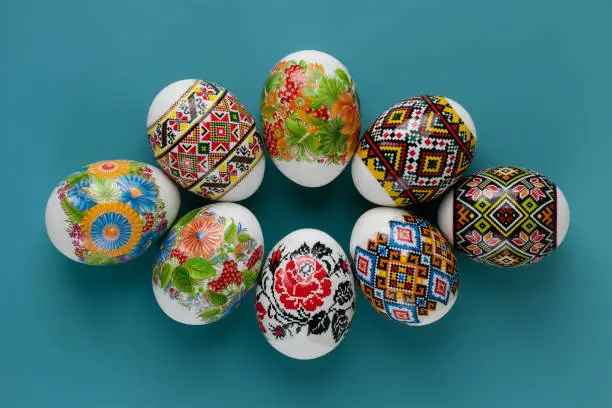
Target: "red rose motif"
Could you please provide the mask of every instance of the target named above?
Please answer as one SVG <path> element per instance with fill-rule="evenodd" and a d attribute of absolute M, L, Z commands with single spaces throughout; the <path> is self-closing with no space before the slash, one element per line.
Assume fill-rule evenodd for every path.
<path fill-rule="evenodd" d="M 319 261 L 312 257 L 307 255 L 303 255 L 291 260 L 282 268 L 277 269 L 275 273 L 275 279 L 274 290 L 279 296 L 280 301 L 287 310 L 296 310 L 301 307 L 308 312 L 313 312 L 318 308 L 323 305 L 324 299 L 331 294 L 331 282 L 324 267 Z"/>

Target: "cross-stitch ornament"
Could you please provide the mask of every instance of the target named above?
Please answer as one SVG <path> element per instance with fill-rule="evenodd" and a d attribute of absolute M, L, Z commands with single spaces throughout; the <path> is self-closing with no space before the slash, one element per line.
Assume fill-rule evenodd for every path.
<path fill-rule="evenodd" d="M 442 231 L 456 249 L 468 255 L 473 260 L 494 266 L 510 268 L 537 262 L 557 248 L 563 242 L 569 227 L 570 214 L 568 204 L 561 190 L 547 178 L 534 171 L 522 168 L 506 166 L 482 170 L 464 178 L 442 201 L 438 213 L 438 222 Z"/>
<path fill-rule="evenodd" d="M 381 314 L 391 320 L 405 324 L 415 326 L 430 324 L 445 316 L 455 303 L 459 288 L 459 276 L 456 266 L 456 261 L 450 244 L 437 228 L 424 219 L 402 209 L 383 207 L 368 210 L 357 221 L 351 235 L 350 248 L 354 274 L 357 282 L 369 303 Z"/>
<path fill-rule="evenodd" d="M 424 95 L 408 99 L 395 105 L 381 114 L 369 127 L 359 145 L 352 166 L 353 182 L 360 193 L 368 200 L 379 205 L 404 207 L 429 201 L 439 197 L 460 179 L 471 163 L 476 145 L 476 129 L 473 121 L 468 112 L 458 103 L 446 97 Z"/>
<path fill-rule="evenodd" d="M 261 139 L 253 117 L 236 97 L 224 88 L 216 84 L 202 80 L 188 79 L 170 84 L 157 95 L 151 105 L 147 121 L 149 143 L 158 162 L 165 172 L 179 185 L 202 197 L 222 201 L 238 201 L 248 198 L 258 189 L 263 179 L 265 164 Z"/>

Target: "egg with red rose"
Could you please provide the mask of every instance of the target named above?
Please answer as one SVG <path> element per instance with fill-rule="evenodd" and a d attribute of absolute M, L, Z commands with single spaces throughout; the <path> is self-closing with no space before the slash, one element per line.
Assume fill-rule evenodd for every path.
<path fill-rule="evenodd" d="M 339 244 L 330 236 L 322 231 L 311 229 L 301 229 L 286 236 L 277 243 L 268 256 L 256 292 L 255 308 L 260 329 L 268 341 L 276 350 L 289 357 L 300 359 L 312 359 L 320 357 L 335 349 L 345 336 L 350 326 L 353 316 L 355 304 L 355 290 L 349 261 Z"/>

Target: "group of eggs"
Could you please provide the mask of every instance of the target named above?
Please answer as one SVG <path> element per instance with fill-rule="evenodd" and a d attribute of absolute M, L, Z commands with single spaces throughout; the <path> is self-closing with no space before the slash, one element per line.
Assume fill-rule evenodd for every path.
<path fill-rule="evenodd" d="M 476 147 L 476 128 L 468 112 L 457 102 L 441 96 L 421 96 L 407 99 L 386 110 L 370 126 L 361 139 L 360 101 L 349 71 L 334 57 L 318 51 L 300 51 L 283 58 L 271 71 L 264 84 L 261 101 L 262 140 L 253 117 L 235 96 L 219 85 L 201 80 L 182 80 L 169 85 L 158 94 L 150 107 L 147 124 L 150 145 L 163 172 L 149 164 L 127 160 L 108 160 L 83 167 L 62 180 L 50 196 L 45 213 L 48 236 L 60 252 L 76 261 L 93 265 L 107 265 L 134 259 L 164 236 L 153 269 L 153 292 L 162 310 L 171 318 L 185 324 L 206 324 L 224 318 L 256 285 L 255 308 L 259 327 L 273 347 L 287 356 L 302 359 L 318 358 L 335 348 L 349 329 L 355 308 L 355 281 L 372 306 L 385 317 L 409 325 L 424 325 L 438 320 L 450 310 L 458 296 L 459 278 L 453 247 L 477 261 L 501 267 L 511 267 L 536 262 L 561 244 L 569 226 L 569 207 L 560 189 L 548 179 L 531 170 L 508 166 L 488 169 L 464 177 Z M 302 186 L 317 187 L 333 181 L 351 160 L 354 185 L 365 198 L 381 207 L 369 210 L 356 221 L 350 240 L 350 259 L 334 239 L 320 230 L 302 229 L 285 236 L 264 256 L 263 232 L 254 214 L 235 202 L 251 196 L 262 183 L 265 164 L 263 144 L 280 172 Z M 175 222 L 181 202 L 176 184 L 196 194 L 219 202 L 191 211 Z M 439 229 L 428 221 L 401 208 L 433 200 L 444 195 L 438 214 Z"/>

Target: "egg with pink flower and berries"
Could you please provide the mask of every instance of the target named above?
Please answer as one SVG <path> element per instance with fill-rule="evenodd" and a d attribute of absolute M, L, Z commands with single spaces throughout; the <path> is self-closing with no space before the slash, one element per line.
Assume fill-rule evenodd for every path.
<path fill-rule="evenodd" d="M 259 326 L 267 341 L 279 352 L 289 357 L 297 359 L 312 359 L 320 357 L 335 349 L 345 337 L 353 319 L 355 303 L 355 288 L 349 261 L 339 244 L 329 235 L 321 231 L 313 229 L 301 229 L 288 234 L 276 244 L 267 257 L 256 293 L 255 309 Z"/>
<path fill-rule="evenodd" d="M 215 203 L 192 211 L 181 218 L 172 228 L 165 237 L 153 269 L 153 292 L 160 307 L 171 319 L 185 324 L 200 325 L 215 322 L 226 316 L 239 305 L 242 299 L 256 283 L 259 277 L 264 253 L 264 243 L 261 227 L 255 216 L 243 206 L 233 203 Z"/>
<path fill-rule="evenodd" d="M 336 178 L 348 163 L 357 147 L 361 126 L 359 99 L 355 84 L 347 68 L 334 57 L 323 52 L 312 50 L 305 50 L 293 53 L 283 58 L 273 67 L 264 84 L 261 102 L 261 118 L 265 144 L 272 160 L 280 171 L 293 182 L 308 187 L 319 187 L 327 184 Z"/>
<path fill-rule="evenodd" d="M 145 163 L 127 160 L 107 160 L 87 165 L 72 173 L 62 180 L 51 194 L 47 203 L 45 218 L 47 232 L 52 243 L 65 256 L 75 261 L 91 265 L 105 265 L 123 262 L 136 258 L 144 252 L 165 233 L 176 217 L 180 204 L 180 196 L 177 188 L 165 174 L 155 167 Z"/>

